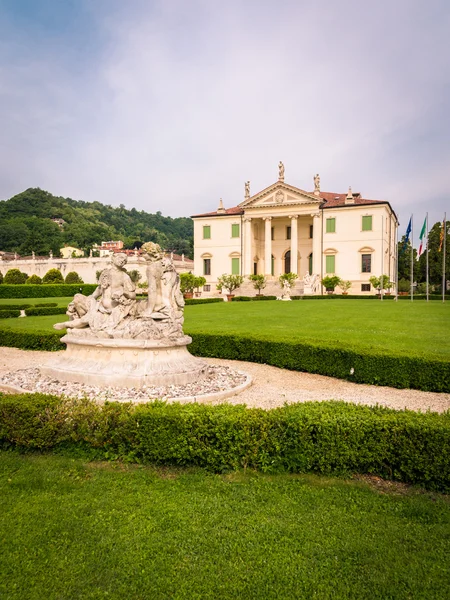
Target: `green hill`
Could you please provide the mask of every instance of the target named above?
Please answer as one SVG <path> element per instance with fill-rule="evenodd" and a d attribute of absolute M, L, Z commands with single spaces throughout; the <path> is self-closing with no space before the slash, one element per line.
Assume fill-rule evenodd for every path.
<path fill-rule="evenodd" d="M 155 215 L 134 209 L 128 210 L 122 205 L 117 208 L 97 202 L 76 201 L 69 198 L 58 197 L 38 188 L 30 188 L 6 201 L 0 201 L 0 250 L 16 252 L 22 255 L 29 255 L 33 251 L 37 254 L 48 254 L 50 250 L 57 256 L 64 243 L 88 251 L 94 244 L 109 240 L 123 240 L 126 248 L 134 248 L 136 242 L 154 241 L 160 244 L 164 249 L 192 257 L 193 253 L 193 221 L 189 218 L 177 218 L 165 217 L 158 211 Z M 61 219 L 65 222 L 60 225 L 51 219 Z"/>

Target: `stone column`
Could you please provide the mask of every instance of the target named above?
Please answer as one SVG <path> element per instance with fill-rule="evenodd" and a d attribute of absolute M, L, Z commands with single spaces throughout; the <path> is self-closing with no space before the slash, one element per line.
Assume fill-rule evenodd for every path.
<path fill-rule="evenodd" d="M 290 270 L 294 273 L 298 274 L 298 216 L 290 216 L 291 222 L 291 265 Z"/>
<path fill-rule="evenodd" d="M 321 259 L 322 261 L 321 252 L 321 224 L 320 213 L 312 213 L 313 221 L 313 242 L 312 246 L 313 258 L 313 273 L 321 277 Z"/>
<path fill-rule="evenodd" d="M 244 276 L 248 276 L 253 273 L 252 264 L 252 237 L 251 218 L 247 217 L 243 219 L 244 223 L 244 253 L 243 272 Z"/>
<path fill-rule="evenodd" d="M 265 260 L 264 267 L 265 275 L 271 276 L 271 257 L 272 253 L 271 246 L 271 225 L 272 217 L 264 217 L 263 219 L 265 222 Z"/>

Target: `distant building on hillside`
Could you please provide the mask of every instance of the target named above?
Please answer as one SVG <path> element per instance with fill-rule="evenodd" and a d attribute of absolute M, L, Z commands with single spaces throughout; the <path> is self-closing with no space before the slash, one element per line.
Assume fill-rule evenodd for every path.
<path fill-rule="evenodd" d="M 101 257 L 107 256 L 111 253 L 119 251 L 123 249 L 123 241 L 119 240 L 120 241 L 102 241 L 100 246 L 96 244 L 92 246 L 93 250 L 99 251 L 100 258 Z"/>
<path fill-rule="evenodd" d="M 216 211 L 194 215 L 194 273 L 205 277 L 207 281 L 204 291 L 215 292 L 215 285 L 222 274 L 239 274 L 244 276 L 246 281 L 241 287 L 240 294 L 252 295 L 256 293 L 248 279 L 249 274 L 265 274 L 268 282 L 265 294 L 279 293 L 278 279 L 281 274 L 292 272 L 298 275 L 296 294 L 319 294 L 323 291 L 320 282 L 327 275 L 335 275 L 352 283 L 350 294 L 374 293 L 369 280 L 372 275 L 387 274 L 392 282 L 396 276 L 396 239 L 398 223 L 397 217 L 388 201 L 370 200 L 349 189 L 347 193 L 321 192 L 319 175 L 314 176 L 314 191 L 308 192 L 284 182 L 284 165 L 280 162 L 278 182 L 250 196 L 250 182 L 245 183 L 244 201 L 226 210 L 221 199 Z"/>
<path fill-rule="evenodd" d="M 64 259 L 76 257 L 83 257 L 85 252 L 78 248 L 70 246 L 65 246 L 59 250 L 62 257 Z"/>

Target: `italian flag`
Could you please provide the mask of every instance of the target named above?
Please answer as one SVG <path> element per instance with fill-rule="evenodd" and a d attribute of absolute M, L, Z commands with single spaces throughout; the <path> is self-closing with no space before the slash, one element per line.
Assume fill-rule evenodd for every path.
<path fill-rule="evenodd" d="M 420 237 L 420 244 L 418 252 L 418 256 L 419 258 L 424 251 L 424 239 L 426 235 L 426 230 L 427 218 L 426 216 L 421 230 Z"/>

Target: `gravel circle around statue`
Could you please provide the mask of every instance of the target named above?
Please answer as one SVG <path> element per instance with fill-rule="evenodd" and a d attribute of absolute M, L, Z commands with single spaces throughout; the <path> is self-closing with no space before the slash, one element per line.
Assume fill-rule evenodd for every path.
<path fill-rule="evenodd" d="M 202 399 L 210 397 L 234 395 L 251 383 L 251 378 L 246 374 L 226 366 L 211 366 L 207 368 L 206 377 L 192 383 L 182 385 L 152 386 L 145 386 L 141 388 L 130 388 L 94 386 L 76 382 L 60 381 L 42 374 L 39 368 L 22 369 L 5 374 L 0 380 L 0 389 L 17 388 L 25 392 L 34 392 L 76 398 L 87 398 L 102 402 L 106 400 L 117 401 L 145 402 L 157 399 L 168 400 L 193 399 L 197 398 Z"/>

